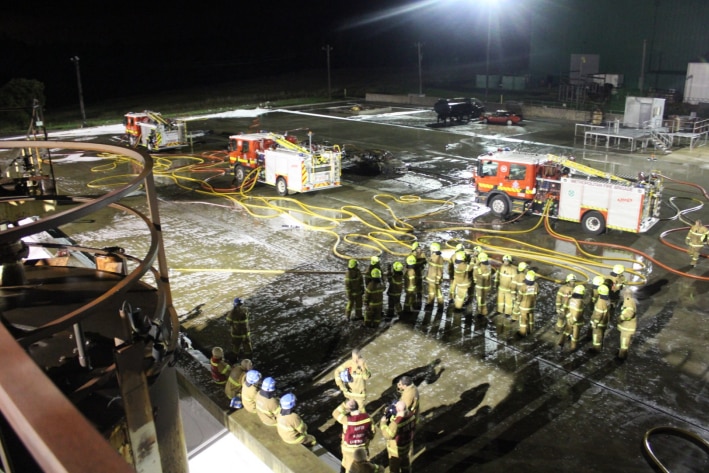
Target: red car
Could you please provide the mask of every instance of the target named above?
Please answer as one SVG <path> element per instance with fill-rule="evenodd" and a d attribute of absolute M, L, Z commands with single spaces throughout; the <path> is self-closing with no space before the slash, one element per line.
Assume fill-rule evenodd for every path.
<path fill-rule="evenodd" d="M 504 110 L 499 110 L 494 112 L 486 114 L 481 118 L 484 123 L 498 124 L 513 125 L 519 124 L 522 120 L 521 116 L 511 112 Z"/>

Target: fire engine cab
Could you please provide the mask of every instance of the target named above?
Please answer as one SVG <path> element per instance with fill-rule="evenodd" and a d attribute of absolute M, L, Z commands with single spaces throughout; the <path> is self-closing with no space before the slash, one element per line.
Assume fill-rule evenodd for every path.
<path fill-rule="evenodd" d="M 124 119 L 125 131 L 129 139 L 131 146 L 135 146 L 140 145 L 145 147 L 150 151 L 158 151 L 182 147 L 188 145 L 188 139 L 186 123 L 184 120 L 175 120 L 163 117 L 160 113 L 147 111 L 141 112 L 132 112 L 125 114 Z"/>
<path fill-rule="evenodd" d="M 639 233 L 649 230 L 659 219 L 663 184 L 661 178 L 654 172 L 646 176 L 642 172 L 637 179 L 628 179 L 610 174 L 576 162 L 573 158 L 517 152 L 505 148 L 478 156 L 478 163 L 473 178 L 477 202 L 486 204 L 496 216 L 506 217 L 510 214 L 530 212 L 535 215 L 542 215 L 549 199 L 551 203 L 548 213 L 550 217 L 581 223 L 585 232 L 596 235 L 603 233 L 607 228 Z"/>
<path fill-rule="evenodd" d="M 342 153 L 339 146 L 305 145 L 300 145 L 293 135 L 283 135 L 266 132 L 232 135 L 229 139 L 229 160 L 233 167 L 236 184 L 241 185 L 253 169 L 258 169 L 258 181 L 276 187 L 278 195 L 284 196 L 291 192 L 302 193 L 341 186 L 341 167 Z"/>

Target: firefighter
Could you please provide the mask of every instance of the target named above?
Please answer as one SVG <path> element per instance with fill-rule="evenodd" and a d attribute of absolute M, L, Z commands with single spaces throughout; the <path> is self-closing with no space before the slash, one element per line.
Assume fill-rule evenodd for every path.
<path fill-rule="evenodd" d="M 395 406 L 396 413 L 390 416 L 384 415 L 380 422 L 380 429 L 385 439 L 387 439 L 387 449 L 389 460 L 389 471 L 392 473 L 400 473 L 411 472 L 411 461 L 413 450 L 413 444 L 416 422 L 415 417 L 406 407 L 404 401 L 398 401 Z"/>
<path fill-rule="evenodd" d="M 516 273 L 516 269 L 512 264 L 512 255 L 504 255 L 502 259 L 502 263 L 495 275 L 494 284 L 493 284 L 497 291 L 497 313 L 502 314 L 508 317 L 512 315 L 512 293 L 511 291 L 513 279 Z"/>
<path fill-rule="evenodd" d="M 373 463 L 367 459 L 367 452 L 362 449 L 355 451 L 353 457 L 353 462 L 351 467 L 347 473 L 383 473 L 385 469 L 381 466 Z"/>
<path fill-rule="evenodd" d="M 621 292 L 624 288 L 627 282 L 624 275 L 625 270 L 624 266 L 620 264 L 615 264 L 605 283 L 609 289 L 609 297 L 611 305 L 611 314 L 615 314 L 618 306 Z"/>
<path fill-rule="evenodd" d="M 557 343 L 560 348 L 563 347 L 567 339 L 571 339 L 570 349 L 575 350 L 579 341 L 580 330 L 584 320 L 583 315 L 585 305 L 584 301 L 585 289 L 583 285 L 579 284 L 574 287 L 572 295 L 569 301 L 569 307 L 564 330 L 560 336 Z"/>
<path fill-rule="evenodd" d="M 405 294 L 404 312 L 408 314 L 412 313 L 420 307 L 420 301 L 418 298 L 418 285 L 417 262 L 415 255 L 412 254 L 406 257 L 406 267 L 404 285 L 405 283 Z"/>
<path fill-rule="evenodd" d="M 441 254 L 441 246 L 437 241 L 430 244 L 430 255 L 427 261 L 428 269 L 426 277 L 426 280 L 428 288 L 428 295 L 426 303 L 426 308 L 432 308 L 434 301 L 438 303 L 439 309 L 442 309 L 443 303 L 443 296 L 441 288 L 441 285 L 443 277 L 443 268 L 444 260 Z"/>
<path fill-rule="evenodd" d="M 464 261 L 467 262 L 468 260 L 468 256 L 462 243 L 456 244 L 456 246 L 448 261 L 448 277 L 450 281 L 449 292 L 449 302 L 453 302 L 455 293 L 454 281 L 456 260 L 457 260 L 460 252 L 464 255 Z"/>
<path fill-rule="evenodd" d="M 524 286 L 518 294 L 519 301 L 520 321 L 518 336 L 527 337 L 527 332 L 533 333 L 534 327 L 534 321 L 536 300 L 539 292 L 539 287 L 536 281 L 536 274 L 532 269 L 525 274 Z"/>
<path fill-rule="evenodd" d="M 281 438 L 285 443 L 293 445 L 301 444 L 307 446 L 314 446 L 316 443 L 315 437 L 307 433 L 307 425 L 294 410 L 296 403 L 296 399 L 295 395 L 291 393 L 286 393 L 280 400 L 280 408 L 277 419 L 277 424 L 278 432 Z"/>
<path fill-rule="evenodd" d="M 260 389 L 260 385 L 262 376 L 260 372 L 252 369 L 247 372 L 245 378 L 241 396 L 242 403 L 245 410 L 251 413 L 257 413 L 256 402 L 256 398 Z"/>
<path fill-rule="evenodd" d="M 383 298 L 384 286 L 382 280 L 381 270 L 375 267 L 371 272 L 371 280 L 366 286 L 363 300 L 364 306 L 364 326 L 373 328 L 378 327 L 381 322 L 383 307 Z"/>
<path fill-rule="evenodd" d="M 461 310 L 465 304 L 468 298 L 468 293 L 471 283 L 468 259 L 464 251 L 460 251 L 454 254 L 454 270 L 452 280 L 450 287 L 450 296 L 453 297 L 454 307 L 457 310 Z"/>
<path fill-rule="evenodd" d="M 386 292 L 388 297 L 387 316 L 390 318 L 397 316 L 402 312 L 401 297 L 404 286 L 404 265 L 398 261 L 393 263 L 389 272 L 387 292 Z"/>
<path fill-rule="evenodd" d="M 426 262 L 426 257 L 424 251 L 420 246 L 418 242 L 412 242 L 411 253 L 416 259 L 416 285 L 417 289 L 416 294 L 416 300 L 417 308 L 419 308 L 423 300 L 423 275 Z"/>
<path fill-rule="evenodd" d="M 576 277 L 573 273 L 569 273 L 566 278 L 565 284 L 561 285 L 557 292 L 555 302 L 557 317 L 557 321 L 555 327 L 555 331 L 558 335 L 562 332 L 566 323 L 566 318 L 568 311 L 568 306 L 573 290 L 576 285 Z"/>
<path fill-rule="evenodd" d="M 229 324 L 232 346 L 234 353 L 238 356 L 243 348 L 244 357 L 250 357 L 252 354 L 252 346 L 250 334 L 250 326 L 249 324 L 250 312 L 243 304 L 242 300 L 238 297 L 233 300 L 233 306 L 226 319 Z"/>
<path fill-rule="evenodd" d="M 609 290 L 607 286 L 603 284 L 598 287 L 598 297 L 594 307 L 590 322 L 592 337 L 592 346 L 590 349 L 591 352 L 597 353 L 601 351 L 603 344 L 603 338 L 610 319 L 610 311 Z"/>
<path fill-rule="evenodd" d="M 617 328 L 620 335 L 620 348 L 617 357 L 622 360 L 627 359 L 627 353 L 637 328 L 637 304 L 631 290 L 629 288 L 623 291 L 623 303 L 620 314 L 618 318 Z"/>
<path fill-rule="evenodd" d="M 470 299 L 473 299 L 475 294 L 474 288 L 475 286 L 475 279 L 474 274 L 479 265 L 479 255 L 484 252 L 481 246 L 475 246 L 472 253 L 469 257 L 469 271 L 470 275 L 471 285 L 468 291 L 468 295 Z"/>
<path fill-rule="evenodd" d="M 589 299 L 590 304 L 594 306 L 598 299 L 599 294 L 598 293 L 598 288 L 602 285 L 606 285 L 607 289 L 609 286 L 605 284 L 606 280 L 601 276 L 595 276 L 592 281 L 590 298 Z"/>
<path fill-rule="evenodd" d="M 345 471 L 350 471 L 356 451 L 361 451 L 365 453 L 365 460 L 368 456 L 368 450 L 369 444 L 375 433 L 375 427 L 370 416 L 365 412 L 359 410 L 357 402 L 353 399 L 349 399 L 335 409 L 332 414 L 333 418 L 342 425 L 341 449 L 342 453 L 342 459 L 341 464 Z"/>
<path fill-rule="evenodd" d="M 513 301 L 512 315 L 511 316 L 512 321 L 517 321 L 519 318 L 519 296 L 520 292 L 524 287 L 525 283 L 524 282 L 528 266 L 527 262 L 520 262 L 517 267 L 517 273 L 514 277 L 512 281 L 511 288 L 511 293 Z"/>
<path fill-rule="evenodd" d="M 225 385 L 232 367 L 224 360 L 224 350 L 220 347 L 214 347 L 212 350 L 212 356 L 210 360 L 211 375 L 216 384 L 221 385 Z"/>
<path fill-rule="evenodd" d="M 240 396 L 247 372 L 251 370 L 254 367 L 250 359 L 243 359 L 240 364 L 237 365 L 232 368 L 225 386 L 225 394 L 230 400 L 236 396 Z"/>
<path fill-rule="evenodd" d="M 275 379 L 271 377 L 266 377 L 263 381 L 256 397 L 256 410 L 259 417 L 263 424 L 270 426 L 276 426 L 280 409 L 279 400 L 275 393 L 276 385 Z"/>
<path fill-rule="evenodd" d="M 709 229 L 702 224 L 701 220 L 696 220 L 693 226 L 689 230 L 687 235 L 685 241 L 688 246 L 688 253 L 691 259 L 691 267 L 695 267 L 698 261 L 702 247 L 707 243 L 709 236 Z"/>
<path fill-rule="evenodd" d="M 372 256 L 370 259 L 370 263 L 364 275 L 364 287 L 366 288 L 369 283 L 373 279 L 372 272 L 376 269 L 380 271 L 380 279 L 381 277 L 381 264 L 379 256 Z"/>
<path fill-rule="evenodd" d="M 345 291 L 347 299 L 345 316 L 347 320 L 358 320 L 362 319 L 362 302 L 364 287 L 363 280 L 363 276 L 358 266 L 358 263 L 356 259 L 350 259 L 348 262 L 348 268 L 345 274 Z M 353 310 L 355 318 L 351 319 Z"/>
<path fill-rule="evenodd" d="M 400 393 L 400 401 L 404 402 L 408 410 L 418 419 L 419 407 L 419 392 L 417 387 L 410 376 L 404 375 L 399 380 L 397 384 L 397 389 Z"/>
<path fill-rule="evenodd" d="M 366 391 L 366 381 L 371 377 L 371 373 L 364 358 L 363 358 L 359 349 L 353 349 L 351 358 L 340 365 L 336 368 L 333 374 L 335 382 L 344 395 L 346 399 L 353 399 L 357 401 L 359 410 L 365 413 Z"/>
<path fill-rule="evenodd" d="M 482 252 L 477 256 L 478 266 L 474 273 L 475 293 L 477 308 L 477 315 L 482 316 L 488 316 L 488 311 L 487 300 L 492 286 L 493 272 L 487 253 Z"/>

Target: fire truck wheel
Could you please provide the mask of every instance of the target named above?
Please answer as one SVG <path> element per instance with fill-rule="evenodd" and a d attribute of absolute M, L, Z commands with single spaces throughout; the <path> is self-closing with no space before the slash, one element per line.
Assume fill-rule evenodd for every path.
<path fill-rule="evenodd" d="M 597 211 L 590 211 L 583 215 L 581 224 L 585 232 L 594 235 L 598 235 L 604 232 L 606 227 L 605 219 L 601 213 Z"/>
<path fill-rule="evenodd" d="M 505 218 L 508 216 L 510 206 L 508 198 L 505 195 L 499 194 L 492 196 L 488 203 L 489 208 L 490 207 L 493 214 Z"/>
<path fill-rule="evenodd" d="M 245 178 L 245 170 L 243 166 L 237 164 L 234 168 L 234 172 L 235 180 L 237 185 L 241 185 L 244 182 Z"/>
<path fill-rule="evenodd" d="M 288 195 L 288 190 L 286 181 L 283 177 L 279 177 L 276 182 L 276 186 L 277 192 L 279 196 L 284 196 Z"/>

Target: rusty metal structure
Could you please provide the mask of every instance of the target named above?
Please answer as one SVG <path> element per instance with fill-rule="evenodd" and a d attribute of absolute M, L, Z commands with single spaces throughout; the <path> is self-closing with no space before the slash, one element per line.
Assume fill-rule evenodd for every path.
<path fill-rule="evenodd" d="M 29 156 L 52 149 L 89 150 L 126 156 L 140 170 L 128 184 L 95 198 L 75 197 L 38 192 L 0 197 L 0 355 L 3 365 L 0 371 L 0 466 L 4 472 L 161 472 L 180 473 L 189 471 L 179 411 L 174 358 L 180 327 L 173 307 L 150 156 L 144 151 L 104 144 L 40 141 L 3 141 L 3 148 Z M 72 238 L 32 238 L 41 235 L 57 235 L 59 229 L 107 208 L 142 222 L 149 238 L 147 253 L 139 257 L 127 254 L 120 248 L 90 248 L 74 245 Z M 120 202 L 138 189 L 145 193 L 147 212 L 143 213 Z M 40 248 L 50 256 L 37 259 L 27 258 L 32 248 Z M 76 264 L 79 255 L 95 265 Z"/>

